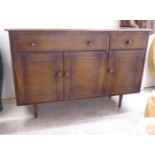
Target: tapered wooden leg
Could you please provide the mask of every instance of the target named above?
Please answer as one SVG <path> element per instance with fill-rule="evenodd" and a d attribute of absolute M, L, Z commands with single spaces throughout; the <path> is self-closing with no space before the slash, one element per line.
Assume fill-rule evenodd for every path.
<path fill-rule="evenodd" d="M 119 106 L 118 107 L 120 108 L 122 104 L 123 95 L 119 95 Z"/>
<path fill-rule="evenodd" d="M 109 99 L 111 99 L 111 96 L 109 96 Z"/>
<path fill-rule="evenodd" d="M 36 118 L 38 117 L 38 104 L 33 104 L 33 110 L 35 119 Z"/>

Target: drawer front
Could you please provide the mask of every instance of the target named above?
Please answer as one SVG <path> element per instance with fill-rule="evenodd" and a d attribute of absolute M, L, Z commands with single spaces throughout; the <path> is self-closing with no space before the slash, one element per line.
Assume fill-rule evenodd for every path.
<path fill-rule="evenodd" d="M 137 33 L 132 34 L 115 34 L 111 36 L 110 50 L 111 49 L 145 49 L 147 45 L 148 35 L 147 35 L 143 33 Z"/>
<path fill-rule="evenodd" d="M 20 33 L 12 35 L 11 39 L 13 51 L 18 52 L 23 52 L 21 51 L 27 52 L 36 51 L 41 52 L 46 51 L 50 51 L 61 50 L 59 51 L 66 50 L 106 50 L 108 49 L 109 41 L 109 36 L 105 34 L 101 33 L 80 33 L 82 34 L 76 33 L 71 33 L 65 34 L 61 33 L 55 34 L 50 34 L 30 33 Z"/>

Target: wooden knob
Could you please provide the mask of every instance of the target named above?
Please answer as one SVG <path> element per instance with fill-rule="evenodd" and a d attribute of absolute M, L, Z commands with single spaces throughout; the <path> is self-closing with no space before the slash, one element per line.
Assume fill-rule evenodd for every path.
<path fill-rule="evenodd" d="M 108 71 L 109 73 L 113 73 L 114 71 L 114 69 L 113 68 L 109 68 Z"/>
<path fill-rule="evenodd" d="M 92 41 L 88 41 L 87 43 L 90 47 L 91 45 L 92 47 L 93 43 Z"/>
<path fill-rule="evenodd" d="M 70 77 L 70 72 L 68 71 L 65 72 L 65 77 Z"/>
<path fill-rule="evenodd" d="M 36 41 L 31 41 L 30 45 L 33 47 L 36 47 L 37 44 Z"/>
<path fill-rule="evenodd" d="M 126 40 L 126 44 L 128 45 L 132 45 L 133 43 L 134 42 L 130 39 L 128 40 Z"/>
<path fill-rule="evenodd" d="M 62 77 L 63 76 L 63 72 L 62 71 L 58 71 L 60 72 L 57 72 L 57 77 Z"/>

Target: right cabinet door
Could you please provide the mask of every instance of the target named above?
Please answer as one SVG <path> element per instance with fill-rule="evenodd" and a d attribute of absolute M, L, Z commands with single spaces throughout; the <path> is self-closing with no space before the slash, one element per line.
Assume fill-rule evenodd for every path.
<path fill-rule="evenodd" d="M 116 95 L 130 93 L 139 92 L 140 90 L 141 83 L 143 70 L 145 55 L 145 51 L 143 50 L 131 50 L 123 51 L 120 50 L 116 51 L 110 51 L 109 54 L 108 67 L 107 74 L 106 93 L 108 95 Z"/>

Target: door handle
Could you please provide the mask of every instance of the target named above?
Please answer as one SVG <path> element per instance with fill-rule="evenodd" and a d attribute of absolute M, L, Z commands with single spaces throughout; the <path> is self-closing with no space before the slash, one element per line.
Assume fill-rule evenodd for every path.
<path fill-rule="evenodd" d="M 93 41 L 88 40 L 87 43 L 89 46 L 93 46 L 94 45 Z"/>
<path fill-rule="evenodd" d="M 108 71 L 109 73 L 113 73 L 114 71 L 114 69 L 113 68 L 109 68 Z"/>
<path fill-rule="evenodd" d="M 37 46 L 37 42 L 34 40 L 30 42 L 30 44 L 32 47 L 36 47 Z"/>
<path fill-rule="evenodd" d="M 63 76 L 63 72 L 62 71 L 58 71 L 57 74 L 58 79 L 59 78 Z"/>
<path fill-rule="evenodd" d="M 128 45 L 132 45 L 133 44 L 133 40 L 129 39 L 130 40 L 126 40 L 126 44 Z"/>
<path fill-rule="evenodd" d="M 70 72 L 68 71 L 65 72 L 65 77 L 70 77 Z"/>

